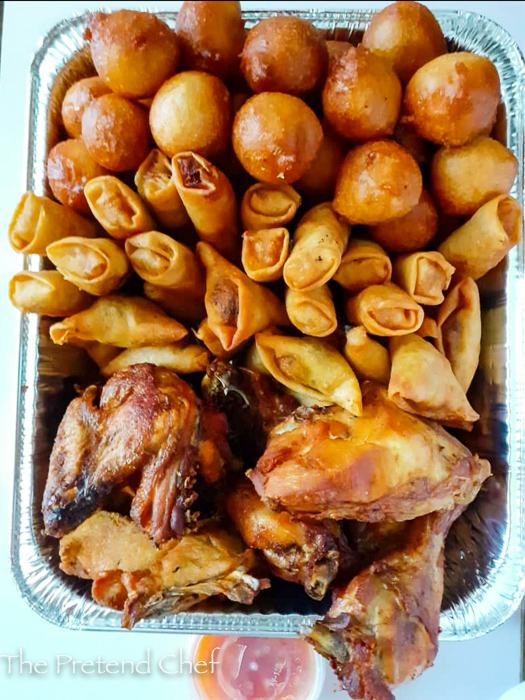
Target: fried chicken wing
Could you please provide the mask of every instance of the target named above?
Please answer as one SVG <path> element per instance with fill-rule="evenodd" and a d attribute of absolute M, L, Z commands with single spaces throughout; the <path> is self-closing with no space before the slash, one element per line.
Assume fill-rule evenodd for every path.
<path fill-rule="evenodd" d="M 363 385 L 363 415 L 357 418 L 337 407 L 322 409 L 301 409 L 271 432 L 266 450 L 254 469 L 247 473 L 258 493 L 269 506 L 276 510 L 285 509 L 293 514 L 325 519 L 351 519 L 364 521 L 407 520 L 438 510 L 450 508 L 469 500 L 472 482 L 481 482 L 491 472 L 489 463 L 475 456 L 463 445 L 438 425 L 406 413 L 387 398 L 386 391 L 377 385 L 368 382 Z"/>
<path fill-rule="evenodd" d="M 72 532 L 64 536 L 60 543 L 61 568 L 65 573 L 92 580 L 92 596 L 99 604 L 123 611 L 123 627 L 132 627 L 141 619 L 184 611 L 212 596 L 223 595 L 232 601 L 249 605 L 260 590 L 269 586 L 269 582 L 250 574 L 257 563 L 255 551 L 246 548 L 239 537 L 213 520 L 201 521 L 193 532 L 178 540 L 170 540 L 157 548 L 137 524 L 128 517 L 100 510 L 90 517 Z"/>
<path fill-rule="evenodd" d="M 113 489 L 126 483 L 131 476 L 139 481 L 131 506 L 131 516 L 157 544 L 182 534 L 190 515 L 190 508 L 196 497 L 193 485 L 201 463 L 206 474 L 219 477 L 225 456 L 225 422 L 203 420 L 203 407 L 190 386 L 172 371 L 149 364 L 132 365 L 115 374 L 102 389 L 92 386 L 70 404 L 59 428 L 52 452 L 43 503 L 43 511 L 46 533 L 59 538 L 71 530 L 97 509 L 103 507 Z M 210 424 L 215 430 L 210 436 Z"/>
<path fill-rule="evenodd" d="M 285 392 L 282 387 L 271 377 L 246 368 L 236 367 L 230 362 L 215 360 L 209 366 L 202 384 L 203 395 L 209 404 L 224 412 L 229 422 L 229 439 L 233 452 L 243 459 L 245 466 L 255 466 L 256 461 L 263 454 L 269 431 L 293 412 L 298 405 L 297 400 Z"/>
<path fill-rule="evenodd" d="M 306 638 L 321 654 L 329 659 L 345 690 L 356 700 L 395 700 L 390 687 L 416 677 L 432 664 L 437 652 L 440 608 L 443 594 L 444 548 L 445 538 L 452 523 L 464 507 L 433 513 L 412 521 L 407 525 L 398 548 L 374 562 L 351 581 L 346 587 L 335 591 L 331 608 L 324 619 L 314 625 L 312 630 L 306 633 Z M 474 498 L 480 487 L 471 481 L 470 500 Z"/>
<path fill-rule="evenodd" d="M 230 492 L 227 498 L 227 509 L 231 519 L 247 546 L 260 550 L 270 565 L 272 573 L 277 577 L 302 585 L 309 596 L 316 600 L 322 600 L 341 568 L 347 569 L 352 566 L 352 554 L 338 523 L 334 521 L 315 521 L 304 519 L 294 519 L 286 512 L 277 513 L 269 509 L 262 501 L 248 480 L 243 478 Z"/>

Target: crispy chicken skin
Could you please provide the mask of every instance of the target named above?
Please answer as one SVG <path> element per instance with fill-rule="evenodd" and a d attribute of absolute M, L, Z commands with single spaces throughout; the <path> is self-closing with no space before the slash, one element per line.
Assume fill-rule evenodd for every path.
<path fill-rule="evenodd" d="M 225 421 L 211 420 L 208 409 L 203 422 L 203 409 L 192 388 L 172 371 L 147 364 L 132 365 L 115 374 L 102 389 L 92 385 L 70 404 L 60 425 L 51 455 L 49 471 L 43 502 L 43 511 L 46 534 L 61 538 L 97 509 L 103 507 L 114 488 L 124 484 L 132 477 L 139 482 L 131 507 L 131 516 L 157 544 L 182 534 L 190 515 L 190 507 L 196 497 L 193 487 L 195 477 L 201 463 L 204 474 L 210 479 L 219 475 L 226 455 L 225 428 Z"/>
<path fill-rule="evenodd" d="M 455 509 L 429 514 L 408 523 L 397 549 L 378 559 L 365 569 L 346 586 L 334 592 L 332 605 L 325 618 L 314 626 L 305 636 L 318 652 L 329 659 L 345 690 L 356 700 L 395 700 L 390 688 L 415 677 L 433 664 L 438 644 L 439 620 L 444 582 L 444 543 L 450 526 L 462 510 L 462 506 Z M 479 490 L 479 483 L 472 482 L 469 499 L 473 500 Z"/>
<path fill-rule="evenodd" d="M 357 418 L 340 408 L 314 409 L 299 409 L 294 415 L 272 431 L 266 450 L 255 468 L 247 473 L 258 493 L 269 506 L 276 510 L 284 509 L 293 514 L 325 519 L 351 519 L 372 522 L 382 520 L 408 520 L 438 510 L 451 508 L 469 498 L 472 480 L 482 482 L 491 471 L 488 462 L 472 455 L 468 449 L 438 425 L 406 413 L 388 400 L 385 389 L 367 381 L 363 386 L 363 415 Z"/>
<path fill-rule="evenodd" d="M 314 521 L 306 519 L 294 519 L 286 512 L 277 513 L 268 508 L 258 496 L 249 480 L 244 478 L 228 493 L 227 506 L 228 513 L 247 546 L 260 550 L 269 563 L 273 574 L 285 580 L 297 583 L 303 586 L 307 594 L 314 599 L 321 600 L 336 577 L 340 569 L 347 569 L 352 566 L 352 554 L 338 523 L 334 521 Z"/>
<path fill-rule="evenodd" d="M 214 360 L 209 366 L 202 384 L 203 395 L 207 402 L 226 414 L 229 421 L 229 434 L 230 444 L 234 453 L 242 458 L 246 466 L 255 466 L 256 461 L 263 454 L 269 431 L 291 414 L 299 404 L 296 399 L 285 392 L 282 386 L 271 377 L 245 368 L 235 366 L 230 362 Z"/>
<path fill-rule="evenodd" d="M 68 574 L 93 580 L 92 595 L 96 603 L 123 611 L 123 627 L 131 627 L 141 619 L 184 611 L 212 596 L 223 595 L 232 601 L 249 605 L 260 590 L 269 586 L 268 580 L 257 578 L 250 573 L 257 563 L 255 551 L 245 548 L 239 536 L 213 520 L 201 521 L 193 532 L 178 540 L 170 540 L 157 548 L 137 524 L 128 517 L 100 510 L 90 517 L 72 532 L 64 536 L 60 542 L 61 569 Z"/>

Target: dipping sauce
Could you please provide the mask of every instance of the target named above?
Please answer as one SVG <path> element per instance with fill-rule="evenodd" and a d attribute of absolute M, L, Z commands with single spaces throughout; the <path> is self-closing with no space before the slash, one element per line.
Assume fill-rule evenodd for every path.
<path fill-rule="evenodd" d="M 198 641 L 195 649 L 194 662 L 203 661 L 207 662 L 206 673 L 192 675 L 199 696 L 204 700 L 310 700 L 311 692 L 316 684 L 317 667 L 315 653 L 311 647 L 302 639 L 289 639 L 271 638 L 203 636 Z M 212 651 L 214 660 L 218 662 L 211 671 Z"/>

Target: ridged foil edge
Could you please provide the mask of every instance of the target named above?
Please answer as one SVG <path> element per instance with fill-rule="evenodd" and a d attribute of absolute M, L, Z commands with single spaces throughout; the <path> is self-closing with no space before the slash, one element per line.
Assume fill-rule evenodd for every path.
<path fill-rule="evenodd" d="M 510 468 L 506 482 L 505 516 L 508 521 L 501 553 L 481 584 L 441 614 L 441 640 L 464 640 L 485 634 L 507 620 L 518 607 L 525 591 L 525 537 L 523 524 L 524 454 L 524 412 L 525 370 L 519 356 L 525 346 L 524 319 L 524 242 L 510 254 L 506 277 L 506 317 L 504 348 L 505 367 L 500 368 L 505 378 L 499 409 L 505 417 L 508 431 L 508 461 Z M 66 628 L 107 631 L 120 629 L 120 614 L 94 604 L 81 581 L 73 584 L 59 571 L 48 550 L 38 545 L 39 504 L 33 498 L 33 467 L 39 350 L 39 318 L 22 314 L 20 328 L 19 381 L 12 530 L 11 565 L 15 580 L 22 596 L 35 611 L 50 622 Z M 520 50 L 510 35 L 493 21 L 470 12 L 436 11 L 436 15 L 450 43 L 489 57 L 498 67 L 507 114 L 507 143 L 519 159 L 519 172 L 513 193 L 524 207 L 524 125 L 525 65 Z M 27 188 L 38 194 L 46 194 L 45 164 L 52 127 L 48 123 L 48 109 L 56 76 L 84 43 L 82 36 L 88 14 L 61 21 L 44 37 L 32 63 L 29 84 Z M 303 625 L 312 624 L 316 617 L 297 614 L 229 613 L 194 613 L 188 612 L 160 619 L 142 621 L 135 630 L 186 633 L 238 633 L 269 636 L 294 636 Z M 340 38 L 351 37 L 366 28 L 373 13 L 369 11 L 328 12 L 311 10 L 285 13 L 305 18 Z M 243 12 L 248 26 L 277 12 Z M 473 508 L 469 526 L 483 528 L 484 520 Z M 25 259 L 27 269 L 39 269 L 42 260 L 34 255 Z M 159 16 L 173 27 L 177 13 L 161 12 Z"/>

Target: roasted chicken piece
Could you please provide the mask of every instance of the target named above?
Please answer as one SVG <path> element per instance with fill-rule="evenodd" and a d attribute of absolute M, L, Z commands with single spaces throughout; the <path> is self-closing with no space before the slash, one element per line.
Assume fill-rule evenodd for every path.
<path fill-rule="evenodd" d="M 226 414 L 229 424 L 229 441 L 234 453 L 243 459 L 245 466 L 253 467 L 264 451 L 269 431 L 291 414 L 299 404 L 271 377 L 246 368 L 236 367 L 230 362 L 215 360 L 209 366 L 202 384 L 203 395 L 207 402 Z"/>
<path fill-rule="evenodd" d="M 208 480 L 216 480 L 221 475 L 224 462 L 228 457 L 225 420 L 217 419 L 213 410 L 204 408 L 189 385 L 169 370 L 148 364 L 132 365 L 113 375 L 103 388 L 90 385 L 80 397 L 71 402 L 60 425 L 51 455 L 49 471 L 43 502 L 43 511 L 46 534 L 59 537 L 70 531 L 96 510 L 104 506 L 114 489 L 128 483 L 131 478 L 138 483 L 131 507 L 131 516 L 157 544 L 182 534 L 186 523 L 192 518 L 190 508 L 196 497 L 193 485 L 198 471 Z"/>
<path fill-rule="evenodd" d="M 325 519 L 351 519 L 365 521 L 393 520 L 403 521 L 470 501 L 473 484 L 481 483 L 491 471 L 487 461 L 472 455 L 468 449 L 438 425 L 406 413 L 387 398 L 386 390 L 370 382 L 363 384 L 363 415 L 357 418 L 340 408 L 312 409 L 302 408 L 272 431 L 265 452 L 254 469 L 247 473 L 258 493 L 269 506 L 276 510 L 284 509 L 293 514 Z"/>
<path fill-rule="evenodd" d="M 394 700 L 390 688 L 419 675 L 432 664 L 437 652 L 440 610 L 443 593 L 444 542 L 451 524 L 461 511 L 461 507 L 424 516 L 408 523 L 399 547 L 373 563 L 352 580 L 346 587 L 335 591 L 332 606 L 323 620 L 314 624 L 313 629 L 304 636 L 323 656 L 329 659 L 345 690 L 356 700 Z M 479 484 L 469 491 L 472 500 L 479 489 Z"/>
<path fill-rule="evenodd" d="M 323 621 L 317 623 L 306 637 L 320 653 L 329 659 L 344 687 L 353 698 L 367 700 L 390 700 L 394 697 L 388 688 L 418 675 L 433 662 L 437 649 L 440 609 L 443 590 L 443 548 L 446 532 L 442 515 L 432 514 L 412 521 L 403 548 L 375 562 L 353 579 L 347 587 L 335 592 L 332 606 Z"/>
<path fill-rule="evenodd" d="M 92 593 L 94 600 L 101 605 L 124 611 L 123 626 L 130 628 L 140 619 L 184 611 L 212 596 L 223 595 L 232 601 L 249 605 L 260 590 L 269 586 L 267 579 L 260 579 L 250 574 L 257 563 L 256 552 L 245 547 L 238 535 L 213 520 L 200 521 L 193 532 L 178 540 L 170 540 L 157 548 L 138 525 L 128 517 L 99 510 L 72 532 L 64 536 L 60 542 L 60 566 L 65 573 L 93 580 Z"/>
<path fill-rule="evenodd" d="M 341 569 L 347 570 L 352 567 L 353 561 L 352 553 L 338 523 L 334 521 L 314 521 L 302 518 L 294 519 L 286 512 L 277 513 L 268 508 L 258 496 L 249 480 L 244 478 L 230 492 L 227 498 L 227 509 L 231 519 L 247 546 L 260 550 L 270 565 L 272 573 L 279 578 L 301 584 L 312 599 L 321 600 Z"/>

